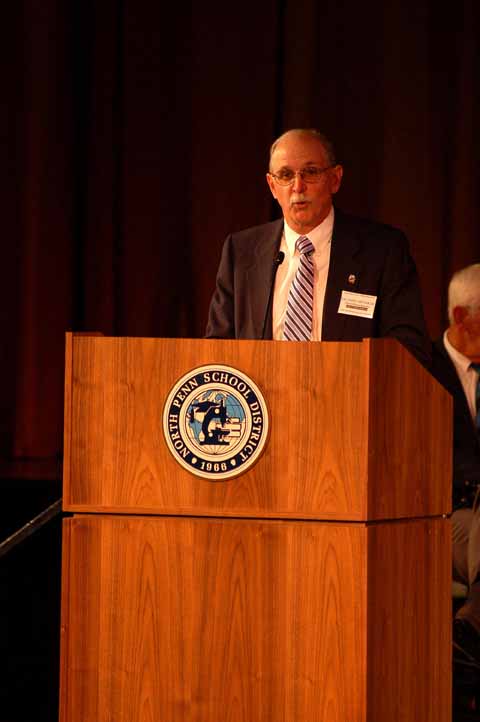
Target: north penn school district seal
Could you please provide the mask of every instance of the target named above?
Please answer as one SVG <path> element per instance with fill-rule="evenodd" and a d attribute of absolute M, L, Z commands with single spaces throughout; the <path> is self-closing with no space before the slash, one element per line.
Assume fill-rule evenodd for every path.
<path fill-rule="evenodd" d="M 179 380 L 170 391 L 163 412 L 163 429 L 168 448 L 178 463 L 195 475 L 215 481 L 227 479 L 244 472 L 256 462 L 264 448 L 268 436 L 269 420 L 265 401 L 259 389 L 251 379 L 237 369 L 222 365 L 209 365 L 193 369 Z"/>

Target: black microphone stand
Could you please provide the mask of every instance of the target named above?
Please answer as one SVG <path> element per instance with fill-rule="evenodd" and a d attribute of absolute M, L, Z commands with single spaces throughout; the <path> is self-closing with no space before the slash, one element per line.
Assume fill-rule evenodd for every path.
<path fill-rule="evenodd" d="M 264 340 L 265 336 L 266 326 L 268 317 L 272 303 L 274 285 L 277 271 L 279 266 L 281 265 L 284 259 L 285 255 L 283 251 L 279 251 L 276 256 L 273 262 L 272 269 L 272 275 L 268 299 L 262 329 L 261 340 Z"/>

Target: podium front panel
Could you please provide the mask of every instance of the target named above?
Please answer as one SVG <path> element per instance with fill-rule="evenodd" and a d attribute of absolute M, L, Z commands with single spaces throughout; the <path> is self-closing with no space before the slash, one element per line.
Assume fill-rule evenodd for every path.
<path fill-rule="evenodd" d="M 444 622 L 447 615 L 451 565 L 441 555 L 450 534 L 447 520 L 428 520 L 379 525 L 320 522 L 84 515 L 64 521 L 65 561 L 63 583 L 61 722 L 226 722 L 297 722 L 302 719 L 311 722 L 447 722 L 450 718 L 450 641 Z"/>
<path fill-rule="evenodd" d="M 448 396 L 399 344 L 392 340 L 366 341 L 362 343 L 289 343 L 281 342 L 115 338 L 68 335 L 67 350 L 65 424 L 64 509 L 72 511 L 250 517 L 359 520 L 438 515 L 449 511 L 451 465 Z M 167 398 L 175 383 L 193 369 L 216 364 L 226 365 L 247 375 L 259 387 L 268 408 L 269 435 L 264 451 L 252 467 L 235 477 L 220 481 L 200 477 L 180 465 L 169 450 L 163 431 L 163 414 Z"/>

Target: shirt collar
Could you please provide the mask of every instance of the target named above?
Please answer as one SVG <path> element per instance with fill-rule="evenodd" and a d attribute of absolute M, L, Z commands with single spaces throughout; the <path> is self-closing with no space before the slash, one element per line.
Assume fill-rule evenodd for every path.
<path fill-rule="evenodd" d="M 306 234 L 315 248 L 315 253 L 320 251 L 331 242 L 334 222 L 334 208 L 332 206 L 326 218 L 318 225 Z M 285 242 L 289 252 L 290 256 L 294 255 L 296 250 L 295 245 L 298 238 L 302 235 L 290 228 L 285 220 L 284 222 L 284 232 Z"/>

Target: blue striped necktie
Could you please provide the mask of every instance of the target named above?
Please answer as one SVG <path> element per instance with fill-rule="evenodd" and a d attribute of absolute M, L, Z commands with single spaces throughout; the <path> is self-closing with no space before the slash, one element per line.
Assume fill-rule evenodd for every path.
<path fill-rule="evenodd" d="M 475 399 L 475 408 L 476 414 L 475 421 L 476 427 L 478 432 L 480 432 L 480 363 L 471 363 L 470 368 L 474 369 L 479 375 L 477 381 Z"/>
<path fill-rule="evenodd" d="M 299 265 L 291 286 L 288 298 L 284 327 L 284 340 L 311 341 L 312 332 L 314 283 L 314 268 L 312 255 L 315 249 L 308 237 L 302 236 L 296 240 L 296 247 L 300 254 Z"/>

